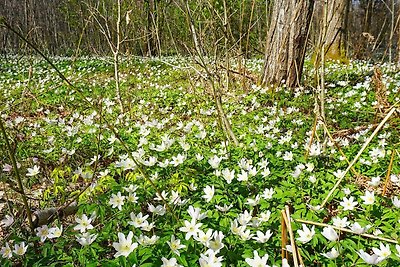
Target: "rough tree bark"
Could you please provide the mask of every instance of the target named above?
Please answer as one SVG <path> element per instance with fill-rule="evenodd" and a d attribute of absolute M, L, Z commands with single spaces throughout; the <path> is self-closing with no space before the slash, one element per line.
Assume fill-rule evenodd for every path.
<path fill-rule="evenodd" d="M 346 35 L 346 19 L 348 11 L 348 0 L 331 0 L 327 2 L 327 25 L 326 34 L 323 41 L 325 45 L 326 51 L 325 56 L 326 60 L 339 60 L 341 61 L 346 60 L 346 49 L 345 45 Z M 321 23 L 321 28 L 324 27 Z"/>
<path fill-rule="evenodd" d="M 266 52 L 264 69 L 262 79 L 262 83 L 267 86 L 278 86 L 284 84 L 291 88 L 299 85 L 301 77 L 305 54 L 306 41 L 314 5 L 314 0 L 281 0 L 279 1 L 274 1 L 271 24 L 267 35 L 266 46 Z"/>

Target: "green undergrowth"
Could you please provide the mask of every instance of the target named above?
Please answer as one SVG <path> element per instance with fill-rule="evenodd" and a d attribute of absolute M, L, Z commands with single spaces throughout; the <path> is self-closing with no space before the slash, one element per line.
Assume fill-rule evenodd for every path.
<path fill-rule="evenodd" d="M 364 62 L 351 62 L 347 65 L 329 63 L 326 68 L 326 125 L 335 140 L 328 139 L 320 120 L 313 135 L 315 90 L 311 85 L 293 89 L 279 88 L 272 92 L 251 83 L 232 82 L 229 92 L 223 89 L 220 72 L 207 81 L 202 78 L 203 70 L 184 58 L 122 58 L 120 69 L 122 96 L 125 111 L 121 112 L 116 97 L 112 61 L 108 58 L 53 58 L 55 65 L 76 87 L 71 89 L 43 60 L 36 58 L 19 58 L 15 56 L 3 61 L 0 85 L 4 92 L 1 96 L 0 111 L 17 159 L 32 209 L 41 210 L 52 207 L 61 207 L 73 199 L 77 200 L 78 210 L 76 214 L 52 221 L 30 233 L 20 198 L 13 190 L 16 185 L 2 135 L 0 161 L 3 170 L 0 174 L 0 214 L 4 215 L 0 260 L 1 266 L 252 266 L 258 264 L 282 266 L 281 249 L 282 243 L 281 212 L 288 205 L 292 215 L 292 225 L 299 251 L 306 266 L 365 266 L 369 259 L 382 266 L 398 266 L 400 247 L 394 246 L 399 237 L 399 203 L 397 196 L 400 183 L 399 148 L 399 116 L 396 112 L 374 138 L 323 208 L 319 208 L 348 165 L 346 158 L 351 162 L 382 118 L 371 79 L 373 66 Z M 210 81 L 222 92 L 222 105 L 240 145 L 236 147 L 227 139 L 221 126 L 211 92 Z M 387 89 L 387 99 L 392 105 L 399 100 L 400 76 L 383 64 L 383 81 Z M 297 219 L 336 226 L 389 239 L 393 243 L 315 225 L 298 223 Z M 312 84 L 313 71 L 309 62 L 305 64 L 305 84 Z M 248 71 L 256 73 L 261 69 L 262 61 L 248 61 Z M 394 164 L 389 168 L 392 151 L 395 157 Z M 190 223 L 195 229 L 191 235 L 187 227 Z M 386 196 L 381 195 L 386 183 L 388 187 Z M 173 247 L 179 238 L 182 247 Z M 389 169 L 389 183 L 384 182 Z"/>

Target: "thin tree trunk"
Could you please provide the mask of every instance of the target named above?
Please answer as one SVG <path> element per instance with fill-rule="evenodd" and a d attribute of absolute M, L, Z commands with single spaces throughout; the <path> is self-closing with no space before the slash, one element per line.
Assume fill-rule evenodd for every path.
<path fill-rule="evenodd" d="M 183 1 L 184 8 L 186 17 L 192 36 L 195 48 L 195 54 L 198 58 L 198 62 L 203 69 L 204 69 L 207 74 L 207 79 L 210 83 L 212 90 L 213 96 L 217 110 L 219 118 L 221 122 L 221 125 L 227 137 L 231 139 L 235 146 L 240 145 L 233 131 L 230 123 L 224 111 L 222 104 L 221 98 L 221 94 L 220 90 L 216 88 L 215 83 L 214 76 L 211 72 L 208 65 L 205 61 L 201 44 L 204 44 L 199 41 L 198 35 L 194 23 L 194 19 L 193 19 L 190 7 L 187 1 Z M 226 13 L 225 20 L 222 22 L 226 22 L 227 18 L 227 14 Z M 228 34 L 226 31 L 225 35 L 227 36 Z"/>
<path fill-rule="evenodd" d="M 316 64 L 317 68 L 320 64 L 321 66 L 320 81 L 319 90 L 320 90 L 319 94 L 320 106 L 319 114 L 323 121 L 325 121 L 325 59 L 326 43 L 322 41 L 320 50 L 321 56 L 321 62 Z M 328 23 L 327 19 L 328 13 L 328 0 L 324 0 L 323 22 L 323 26 L 322 37 L 320 40 L 324 39 L 327 33 L 328 27 Z M 315 70 L 318 71 L 320 70 Z"/>
<path fill-rule="evenodd" d="M 118 0 L 118 4 L 117 2 L 118 7 L 117 22 L 116 29 L 117 35 L 117 39 L 115 48 L 113 52 L 114 58 L 114 71 L 116 90 L 117 98 L 122 114 L 124 111 L 120 89 L 119 68 L 119 54 L 121 42 L 121 35 L 120 31 L 121 21 L 121 0 Z"/>
<path fill-rule="evenodd" d="M 389 49 L 388 53 L 389 55 L 389 62 L 392 62 L 392 50 L 393 40 L 395 29 L 395 23 L 396 25 L 395 16 L 395 0 L 391 0 L 391 11 L 390 9 L 391 15 L 391 26 L 388 43 Z"/>
<path fill-rule="evenodd" d="M 397 42 L 397 69 L 400 69 L 400 24 L 399 26 L 400 18 L 400 8 L 398 8 L 397 21 L 397 39 L 398 37 Z"/>

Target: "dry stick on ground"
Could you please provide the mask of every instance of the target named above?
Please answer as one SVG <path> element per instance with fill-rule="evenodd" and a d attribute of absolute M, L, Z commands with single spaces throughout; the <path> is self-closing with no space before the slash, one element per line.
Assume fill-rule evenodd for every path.
<path fill-rule="evenodd" d="M 250 75 L 245 72 L 245 68 L 241 68 L 242 72 L 237 71 L 232 69 L 228 69 L 228 68 L 220 64 L 219 65 L 218 67 L 234 74 L 236 74 L 248 79 L 249 80 L 255 83 L 257 82 L 257 79 L 254 75 L 254 77 Z"/>
<path fill-rule="evenodd" d="M 396 105 L 400 102 L 397 102 L 391 109 L 385 117 L 366 141 L 358 153 L 353 160 L 349 165 L 342 176 L 338 180 L 334 186 L 328 194 L 324 200 L 321 205 L 321 208 L 323 208 L 329 199 L 333 194 L 342 181 L 345 177 L 348 172 L 358 160 L 361 155 L 366 148 L 375 136 L 380 130 L 387 121 L 396 110 Z"/>
<path fill-rule="evenodd" d="M 395 155 L 395 151 L 397 150 L 393 149 L 391 155 L 391 157 L 389 165 L 387 172 L 384 186 L 383 190 L 382 195 L 385 195 L 386 193 L 387 187 L 389 180 L 391 172 L 393 165 Z"/>
<path fill-rule="evenodd" d="M 288 205 L 285 205 L 285 209 L 289 224 L 290 228 L 290 232 L 289 233 L 293 242 L 292 247 L 293 245 L 295 246 L 291 248 L 293 249 L 291 250 L 295 250 L 296 254 L 296 259 L 298 259 L 300 263 L 299 267 L 300 266 L 305 266 L 301 255 L 297 246 L 295 242 L 293 231 L 291 225 L 291 219 L 289 207 Z"/>
<path fill-rule="evenodd" d="M 49 208 L 42 210 L 38 210 L 33 213 L 33 222 L 36 228 L 37 227 L 42 225 L 46 225 L 51 222 L 56 218 L 60 218 L 58 219 L 64 218 L 68 216 L 73 215 L 78 211 L 78 207 L 77 202 L 72 202 L 74 203 L 70 204 L 65 208 L 59 208 L 55 207 Z"/>
<path fill-rule="evenodd" d="M 305 160 L 307 160 L 309 153 L 309 151 L 311 147 L 314 137 L 316 133 L 316 128 L 318 120 L 318 114 L 316 114 L 315 119 L 313 124 L 313 128 L 310 140 L 307 148 L 305 154 Z"/>
<path fill-rule="evenodd" d="M 289 207 L 286 205 L 284 210 L 281 211 L 282 214 L 288 231 L 289 233 L 292 251 L 294 266 L 297 267 L 299 266 L 298 263 L 297 251 L 293 233 L 290 220 L 291 219 L 290 214 Z"/>
<path fill-rule="evenodd" d="M 357 233 L 345 228 L 338 227 L 333 225 L 329 225 L 324 223 L 315 222 L 301 219 L 295 219 L 296 222 L 323 227 L 332 227 L 332 228 L 340 231 L 345 232 L 352 234 L 361 236 L 367 238 L 383 241 L 395 244 L 399 244 L 400 243 L 396 240 L 391 239 L 374 235 L 370 234 L 361 234 Z"/>
<path fill-rule="evenodd" d="M 287 259 L 288 257 L 288 253 L 286 248 L 287 242 L 287 230 L 284 216 L 286 215 L 282 212 L 281 217 L 281 239 L 282 243 L 281 252 L 282 260 L 286 258 Z"/>
<path fill-rule="evenodd" d="M 340 130 L 336 131 L 332 136 L 337 137 L 346 136 L 352 134 L 354 134 L 367 129 L 370 128 L 376 127 L 379 124 L 377 123 L 375 124 L 371 124 L 367 125 L 359 126 L 353 128 Z"/>
<path fill-rule="evenodd" d="M 342 150 L 339 145 L 334 139 L 330 133 L 330 132 L 327 127 L 325 122 L 323 120 L 323 126 L 325 130 L 325 132 L 328 136 L 330 139 L 334 144 L 340 153 L 345 159 L 345 160 L 349 166 L 350 164 L 350 163 L 348 159 Z M 354 175 L 359 176 L 359 174 L 354 168 L 355 167 L 351 167 L 350 171 L 351 170 L 354 174 Z"/>

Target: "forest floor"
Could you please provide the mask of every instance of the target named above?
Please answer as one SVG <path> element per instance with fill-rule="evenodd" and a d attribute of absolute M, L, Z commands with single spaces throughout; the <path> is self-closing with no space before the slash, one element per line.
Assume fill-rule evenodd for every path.
<path fill-rule="evenodd" d="M 400 201 L 398 197 L 400 182 L 400 122 L 399 101 L 400 75 L 391 65 L 381 64 L 378 69 L 366 62 L 354 61 L 347 65 L 329 63 L 326 67 L 326 121 L 317 120 L 315 113 L 316 90 L 313 85 L 314 70 L 308 61 L 305 66 L 304 87 L 268 89 L 259 86 L 252 78 L 262 70 L 262 60 L 248 60 L 246 76 L 231 72 L 227 90 L 224 69 L 214 70 L 216 64 L 209 65 L 215 76 L 211 77 L 188 59 L 171 57 L 158 59 L 126 58 L 121 61 L 121 91 L 124 108 L 122 113 L 116 96 L 112 62 L 107 58 L 53 58 L 54 64 L 73 86 L 68 85 L 44 60 L 17 56 L 1 60 L 0 86 L 3 92 L 0 96 L 1 119 L 6 129 L 11 151 L 17 161 L 29 204 L 34 212 L 35 233 L 31 233 L 3 133 L 0 139 L 0 213 L 1 217 L 0 266 L 289 266 L 296 266 L 292 255 L 305 266 L 363 266 L 369 264 L 384 266 L 398 266 L 400 262 Z M 212 92 L 212 86 L 221 93 L 223 109 L 239 142 L 236 147 L 222 128 Z M 42 211 L 55 207 L 61 216 L 47 218 Z M 43 216 L 45 224 L 37 223 Z M 67 212 L 66 206 L 72 206 L 72 211 Z"/>

